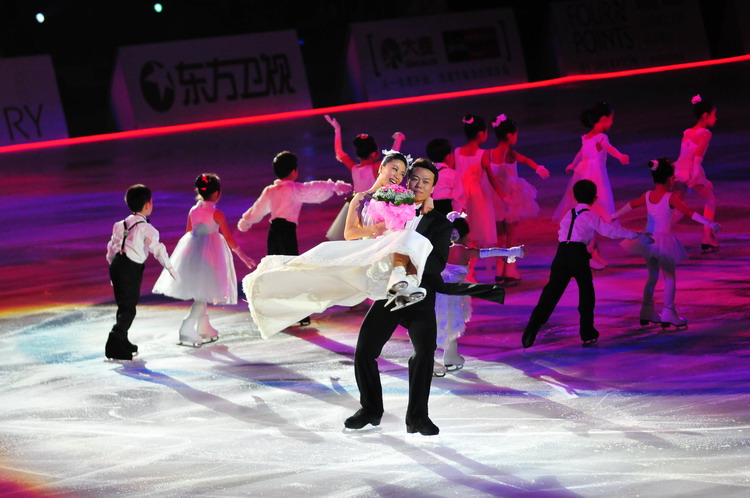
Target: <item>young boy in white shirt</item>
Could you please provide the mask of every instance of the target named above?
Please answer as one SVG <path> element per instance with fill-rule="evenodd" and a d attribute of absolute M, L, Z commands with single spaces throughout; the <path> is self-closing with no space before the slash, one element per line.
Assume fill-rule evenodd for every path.
<path fill-rule="evenodd" d="M 151 189 L 141 184 L 137 184 L 128 188 L 124 200 L 133 214 L 114 224 L 111 238 L 107 246 L 106 258 L 109 265 L 109 272 L 117 307 L 116 322 L 109 334 L 104 353 L 108 359 L 129 360 L 138 352 L 138 347 L 129 341 L 128 332 L 136 314 L 136 306 L 139 300 L 145 260 L 151 252 L 174 279 L 179 280 L 179 276 L 173 268 L 165 246 L 159 240 L 159 233 L 149 222 L 147 217 L 152 213 L 153 205 Z"/>
<path fill-rule="evenodd" d="M 573 185 L 574 196 L 578 204 L 561 219 L 558 234 L 559 245 L 551 266 L 549 282 L 545 286 L 523 334 L 522 343 L 524 348 L 531 347 L 539 330 L 549 319 L 571 278 L 576 280 L 579 290 L 580 336 L 585 345 L 596 343 L 600 333 L 594 328 L 594 317 L 595 295 L 590 264 L 591 255 L 587 248 L 595 233 L 614 239 L 633 239 L 638 238 L 645 244 L 654 242 L 648 234 L 635 232 L 604 221 L 590 208 L 597 196 L 597 185 L 589 180 L 580 180 Z"/>
<path fill-rule="evenodd" d="M 426 147 L 426 152 L 427 156 L 435 165 L 439 172 L 439 178 L 434 188 L 432 195 L 435 209 L 445 215 L 452 211 L 461 212 L 465 211 L 465 203 L 463 186 L 461 177 L 455 169 L 455 157 L 453 153 L 453 147 L 447 139 L 441 138 L 437 138 L 430 141 Z"/>
<path fill-rule="evenodd" d="M 348 194 L 352 189 L 352 185 L 342 181 L 319 181 L 297 182 L 298 172 L 297 156 L 290 151 L 282 151 L 276 155 L 273 161 L 274 174 L 279 178 L 271 185 L 265 187 L 259 198 L 242 216 L 238 223 L 238 229 L 243 232 L 248 230 L 253 224 L 257 223 L 270 213 L 270 226 L 267 239 L 267 255 L 299 255 L 296 229 L 303 203 L 320 203 L 330 198 L 333 194 L 342 195 Z M 310 325 L 309 317 L 300 321 L 300 325 Z"/>

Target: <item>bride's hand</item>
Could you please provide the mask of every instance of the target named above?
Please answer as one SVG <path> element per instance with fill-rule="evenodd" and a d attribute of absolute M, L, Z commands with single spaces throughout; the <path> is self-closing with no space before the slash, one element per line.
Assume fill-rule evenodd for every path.
<path fill-rule="evenodd" d="M 386 227 L 385 222 L 381 222 L 370 226 L 373 231 L 371 237 L 377 237 L 382 234 L 386 231 Z"/>

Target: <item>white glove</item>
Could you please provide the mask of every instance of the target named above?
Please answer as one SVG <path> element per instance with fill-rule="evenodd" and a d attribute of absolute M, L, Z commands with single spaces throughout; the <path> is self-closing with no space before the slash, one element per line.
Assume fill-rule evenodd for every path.
<path fill-rule="evenodd" d="M 538 175 L 539 176 L 543 179 L 545 179 L 549 178 L 550 174 L 548 170 L 543 166 L 542 165 L 538 165 L 537 169 L 535 170 Z"/>
<path fill-rule="evenodd" d="M 710 227 L 714 232 L 718 232 L 722 229 L 721 225 L 708 219 L 701 215 L 697 212 L 694 212 L 691 219 L 697 222 Z"/>
<path fill-rule="evenodd" d="M 237 226 L 238 230 L 243 231 L 241 232 L 246 232 L 252 225 L 244 219 L 241 218 L 238 222 Z"/>
<path fill-rule="evenodd" d="M 181 278 L 177 271 L 172 267 L 168 268 L 167 269 L 168 272 L 177 284 L 181 282 Z"/>
<path fill-rule="evenodd" d="M 513 263 L 516 258 L 521 258 L 525 257 L 525 249 L 523 245 L 509 248 L 492 248 L 480 249 L 480 258 L 495 257 L 506 257 L 509 263 Z"/>
<path fill-rule="evenodd" d="M 339 180 L 334 183 L 334 193 L 340 196 L 343 195 L 349 194 L 353 189 L 352 185 L 343 181 Z"/>

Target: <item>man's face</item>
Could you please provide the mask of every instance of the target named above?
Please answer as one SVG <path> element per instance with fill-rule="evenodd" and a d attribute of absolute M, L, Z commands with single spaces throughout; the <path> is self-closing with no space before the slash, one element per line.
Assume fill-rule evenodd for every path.
<path fill-rule="evenodd" d="M 428 169 L 417 167 L 412 170 L 409 175 L 408 186 L 414 193 L 416 203 L 422 203 L 430 196 L 434 188 L 434 174 Z"/>

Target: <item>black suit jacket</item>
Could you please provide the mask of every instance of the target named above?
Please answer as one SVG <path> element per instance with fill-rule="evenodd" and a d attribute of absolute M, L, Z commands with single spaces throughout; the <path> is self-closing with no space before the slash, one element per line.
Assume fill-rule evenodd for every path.
<path fill-rule="evenodd" d="M 452 225 L 443 214 L 434 209 L 423 216 L 416 228 L 416 231 L 428 239 L 432 244 L 433 248 L 426 261 L 421 283 L 422 287 L 428 287 L 434 290 L 442 287 L 443 283 L 441 274 L 447 262 L 449 253 Z"/>

